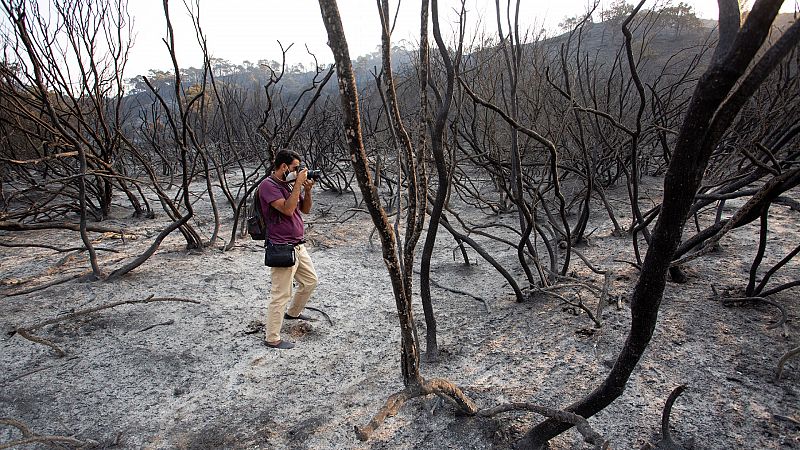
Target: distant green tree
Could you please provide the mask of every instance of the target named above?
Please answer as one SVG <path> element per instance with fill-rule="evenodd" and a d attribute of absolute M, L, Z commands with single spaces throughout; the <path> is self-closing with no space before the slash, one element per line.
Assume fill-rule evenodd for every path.
<path fill-rule="evenodd" d="M 686 30 L 700 27 L 701 23 L 700 19 L 696 15 L 692 6 L 681 1 L 677 6 L 670 6 L 662 8 L 659 12 L 664 24 L 675 29 L 675 37 L 680 36 L 682 32 Z"/>
<path fill-rule="evenodd" d="M 564 32 L 568 32 L 574 29 L 585 20 L 585 24 L 590 24 L 594 23 L 593 15 L 589 15 L 588 18 L 583 14 L 579 15 L 573 16 L 565 16 L 563 20 L 559 24 L 559 28 Z"/>
<path fill-rule="evenodd" d="M 601 20 L 604 22 L 608 21 L 621 23 L 624 19 L 628 17 L 634 9 L 633 5 L 628 3 L 624 0 L 615 0 L 608 9 L 600 12 Z"/>
<path fill-rule="evenodd" d="M 575 26 L 581 21 L 581 16 L 567 16 L 558 24 L 560 31 L 567 32 L 575 28 Z"/>
<path fill-rule="evenodd" d="M 127 80 L 129 88 L 129 94 L 135 94 L 149 91 L 149 89 L 144 79 L 147 78 L 154 87 L 159 90 L 164 89 L 171 89 L 174 84 L 174 75 L 169 71 L 165 71 L 154 69 L 149 69 L 147 75 L 139 75 Z"/>
<path fill-rule="evenodd" d="M 226 76 L 234 74 L 237 70 L 237 66 L 226 59 L 222 58 L 210 57 L 210 64 L 213 69 L 214 76 L 219 77 Z"/>
<path fill-rule="evenodd" d="M 282 63 L 278 61 L 274 60 L 260 59 L 257 63 L 258 65 L 266 70 L 271 69 L 276 72 L 280 72 L 282 68 Z"/>

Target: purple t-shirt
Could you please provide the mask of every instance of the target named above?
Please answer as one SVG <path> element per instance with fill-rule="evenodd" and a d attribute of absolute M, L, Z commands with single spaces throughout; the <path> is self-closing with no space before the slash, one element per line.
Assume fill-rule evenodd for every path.
<path fill-rule="evenodd" d="M 261 202 L 261 208 L 264 215 L 264 219 L 267 224 L 267 239 L 271 242 L 278 244 L 291 243 L 297 243 L 304 240 L 304 223 L 300 211 L 300 203 L 295 209 L 294 213 L 290 216 L 285 215 L 271 206 L 272 202 L 281 198 L 287 199 L 291 195 L 292 184 L 276 180 L 270 176 L 261 183 L 259 187 L 259 195 Z M 304 197 L 301 191 L 301 202 Z"/>

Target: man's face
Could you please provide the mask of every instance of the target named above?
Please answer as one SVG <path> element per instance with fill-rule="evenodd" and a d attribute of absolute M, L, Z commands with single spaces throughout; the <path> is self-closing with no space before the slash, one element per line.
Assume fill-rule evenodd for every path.
<path fill-rule="evenodd" d="M 300 162 L 298 159 L 294 159 L 290 165 L 288 165 L 284 164 L 285 170 L 283 174 L 283 178 L 286 179 L 286 177 L 289 173 L 297 171 L 300 166 Z"/>

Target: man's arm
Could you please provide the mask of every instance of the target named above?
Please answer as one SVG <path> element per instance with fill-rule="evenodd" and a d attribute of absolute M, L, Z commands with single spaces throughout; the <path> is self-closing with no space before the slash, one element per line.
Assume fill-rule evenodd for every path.
<path fill-rule="evenodd" d="M 303 214 L 308 214 L 313 206 L 312 192 L 312 188 L 314 184 L 314 180 L 307 179 L 303 185 L 304 190 L 304 194 L 303 198 L 300 203 L 300 209 Z"/>
<path fill-rule="evenodd" d="M 270 205 L 281 213 L 287 216 L 292 216 L 299 204 L 301 207 L 301 212 L 306 213 L 300 201 L 300 194 L 307 177 L 307 170 L 303 170 L 298 173 L 297 180 L 294 185 L 289 197 L 285 199 L 284 198 L 280 198 L 270 203 Z"/>

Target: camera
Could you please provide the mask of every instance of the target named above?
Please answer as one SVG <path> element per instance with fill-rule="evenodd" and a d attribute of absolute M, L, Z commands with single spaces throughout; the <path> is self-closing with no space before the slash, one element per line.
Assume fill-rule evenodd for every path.
<path fill-rule="evenodd" d="M 307 175 L 307 179 L 310 179 L 315 181 L 319 180 L 322 176 L 323 174 L 322 170 L 312 169 L 308 169 Z M 299 166 L 298 171 L 302 170 L 307 168 L 304 166 Z"/>

